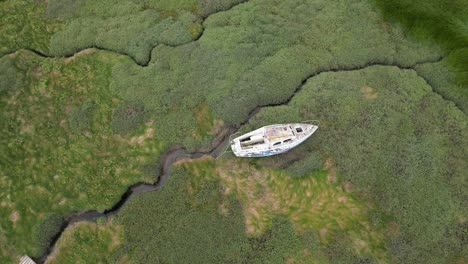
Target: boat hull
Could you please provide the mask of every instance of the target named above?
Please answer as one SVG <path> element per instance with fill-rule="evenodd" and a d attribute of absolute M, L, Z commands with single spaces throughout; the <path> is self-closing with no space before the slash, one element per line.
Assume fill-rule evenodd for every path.
<path fill-rule="evenodd" d="M 231 148 L 234 154 L 239 157 L 265 157 L 280 154 L 287 152 L 303 142 L 313 134 L 318 128 L 318 126 L 307 124 L 296 123 L 292 124 L 280 124 L 263 127 L 238 137 L 231 141 Z"/>

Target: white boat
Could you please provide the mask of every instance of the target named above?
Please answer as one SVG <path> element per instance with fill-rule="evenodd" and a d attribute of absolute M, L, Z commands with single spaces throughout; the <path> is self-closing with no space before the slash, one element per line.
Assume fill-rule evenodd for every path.
<path fill-rule="evenodd" d="M 245 134 L 234 139 L 230 142 L 231 148 L 234 154 L 239 157 L 263 157 L 283 153 L 295 147 L 303 142 L 313 134 L 318 128 L 319 126 L 305 123 L 290 123 L 288 124 L 278 124 L 265 126 Z"/>

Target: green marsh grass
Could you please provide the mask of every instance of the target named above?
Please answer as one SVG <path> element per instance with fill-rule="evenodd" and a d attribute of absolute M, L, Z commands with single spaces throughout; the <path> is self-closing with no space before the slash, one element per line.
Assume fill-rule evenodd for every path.
<path fill-rule="evenodd" d="M 386 24 L 370 1 L 280 1 L 258 0 L 243 4 L 229 11 L 213 15 L 206 20 L 204 34 L 197 42 L 177 47 L 160 45 L 153 50 L 149 67 L 142 68 L 129 59 L 103 52 L 66 59 L 48 60 L 23 52 L 1 58 L 1 143 L 0 184 L 2 191 L 0 212 L 8 217 L 0 220 L 0 241 L 12 248 L 0 248 L 1 255 L 39 254 L 43 246 L 34 237 L 40 223 L 54 213 L 62 214 L 79 209 L 103 209 L 112 204 L 130 183 L 151 178 L 140 171 L 138 166 L 155 160 L 158 154 L 170 144 L 184 144 L 190 149 L 213 138 L 216 127 L 241 123 L 255 106 L 282 102 L 290 96 L 305 77 L 314 72 L 362 66 L 375 62 L 408 66 L 420 61 L 434 60 L 450 50 L 447 60 L 463 74 L 463 39 L 452 41 L 449 23 L 427 30 L 422 14 L 413 28 L 415 35 L 436 40 L 423 42 L 406 36 L 405 28 L 412 23 Z M 362 71 L 322 74 L 313 78 L 287 106 L 265 108 L 241 131 L 247 131 L 265 124 L 292 120 L 321 119 L 321 128 L 309 141 L 281 158 L 269 158 L 250 166 L 275 171 L 270 178 L 286 181 L 302 197 L 302 187 L 294 185 L 315 174 L 320 180 L 327 158 L 334 160 L 338 179 L 356 188 L 356 196 L 348 192 L 349 201 L 373 202 L 373 217 L 384 230 L 384 250 L 380 242 L 366 243 L 371 252 L 385 251 L 396 262 L 461 261 L 464 257 L 462 232 L 466 226 L 466 197 L 463 173 L 466 169 L 466 116 L 451 104 L 433 93 L 430 88 L 414 71 L 388 67 L 373 67 Z M 251 217 L 251 226 L 265 232 L 254 238 L 243 234 L 246 228 L 241 204 L 232 196 L 224 196 L 219 182 L 203 183 L 191 197 L 184 171 L 176 171 L 163 191 L 132 199 L 119 216 L 131 258 L 153 262 L 180 259 L 247 261 L 300 259 L 305 233 L 299 237 L 292 231 L 294 224 L 276 219 L 266 207 L 259 207 L 260 217 Z M 121 1 L 77 2 L 77 8 L 67 8 L 68 1 L 50 1 L 44 19 L 45 3 L 2 1 L 2 36 L 8 36 L 0 41 L 3 55 L 25 46 L 63 57 L 91 44 L 129 54 L 141 64 L 146 63 L 153 46 L 159 43 L 175 45 L 193 40 L 201 29 L 199 19 L 214 10 L 220 10 L 235 2 L 191 1 Z M 439 92 L 459 106 L 465 102 L 454 82 L 452 74 L 446 74 L 443 63 L 415 68 Z M 349 253 L 354 246 L 352 238 L 340 244 L 339 227 L 329 241 L 329 251 L 311 247 L 311 256 L 334 262 L 333 252 Z M 118 122 L 119 108 L 137 102 L 144 110 L 144 119 Z M 327 223 L 316 218 L 297 214 L 297 223 L 309 228 Z M 453 12 L 454 21 L 460 18 L 463 8 L 437 8 L 430 2 L 422 10 Z M 352 231 L 360 222 L 348 217 L 344 237 L 361 237 Z M 210 256 L 200 255 L 200 240 L 215 249 Z M 232 217 L 227 218 L 218 212 L 221 197 Z M 340 227 L 339 213 L 331 213 L 329 224 Z M 291 214 L 300 208 L 296 203 L 280 207 Z M 111 127 L 131 126 L 119 137 Z M 438 33 L 451 43 L 439 43 L 445 51 L 436 46 Z M 256 184 L 254 195 L 262 194 L 261 184 Z M 312 232 L 311 239 L 318 243 L 321 235 Z M 200 168 L 204 176 L 214 168 Z M 240 193 L 240 200 L 248 198 L 248 193 Z M 156 34 L 166 27 L 171 28 L 164 34 Z M 283 158 L 293 164 L 276 162 Z M 79 245 L 87 240 L 74 239 Z M 225 237 L 234 237 L 225 245 Z M 133 17 L 128 24 L 121 21 Z"/>

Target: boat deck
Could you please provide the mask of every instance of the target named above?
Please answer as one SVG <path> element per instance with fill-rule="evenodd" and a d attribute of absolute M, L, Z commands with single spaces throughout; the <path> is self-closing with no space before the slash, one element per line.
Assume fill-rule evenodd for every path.
<path fill-rule="evenodd" d="M 274 126 L 276 127 L 266 128 L 265 131 L 265 137 L 269 140 L 278 139 L 276 138 L 290 137 L 294 136 L 293 132 L 292 131 L 289 127 L 283 126 Z"/>

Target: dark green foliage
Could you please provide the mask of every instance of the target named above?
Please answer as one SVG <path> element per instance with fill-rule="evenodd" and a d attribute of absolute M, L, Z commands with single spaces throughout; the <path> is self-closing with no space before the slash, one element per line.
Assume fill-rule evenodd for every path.
<path fill-rule="evenodd" d="M 465 0 L 440 0 L 436 1 L 416 0 L 398 0 L 392 1 L 380 0 L 376 0 L 377 5 L 382 10 L 385 17 L 390 20 L 399 22 L 412 34 L 422 39 L 435 41 L 446 49 L 448 53 L 452 53 L 449 62 L 459 74 L 460 79 L 464 84 L 468 84 L 468 34 L 466 30 L 466 26 L 468 22 L 468 2 Z"/>
<path fill-rule="evenodd" d="M 138 13 L 121 15 L 117 17 L 103 18 L 96 17 L 90 18 L 78 18 L 68 23 L 64 30 L 55 34 L 51 39 L 50 51 L 54 55 L 70 55 L 80 50 L 90 47 L 100 47 L 122 53 L 131 55 L 138 63 L 143 64 L 148 63 L 150 51 L 158 44 L 177 45 L 191 41 L 192 37 L 188 29 L 194 19 L 190 14 L 181 15 L 177 21 L 173 17 L 163 18 L 154 10 L 147 10 Z M 108 30 L 109 27 L 118 29 L 120 30 Z"/>
<path fill-rule="evenodd" d="M 160 44 L 175 46 L 190 42 L 199 36 L 202 30 L 201 20 L 214 12 L 228 9 L 242 0 L 209 1 L 203 0 L 182 0 L 178 1 L 158 0 L 104 0 L 100 1 L 80 0 L 57 0 L 43 1 L 29 0 L 25 1 L 11 0 L 0 2 L 0 32 L 2 36 L 0 40 L 0 56 L 21 48 L 31 48 L 45 54 L 50 54 L 56 56 L 70 55 L 80 50 L 91 47 L 99 47 L 132 56 L 139 64 L 146 64 L 149 60 L 149 56 L 153 48 Z"/>
<path fill-rule="evenodd" d="M 458 74 L 458 78 L 461 84 L 466 85 L 464 86 L 468 85 L 468 63 L 465 61 L 468 61 L 468 45 L 466 40 L 464 44 L 466 46 L 453 50 L 447 58 L 449 63 L 452 67 Z"/>
<path fill-rule="evenodd" d="M 47 216 L 36 228 L 35 230 L 38 243 L 40 249 L 44 250 L 45 248 L 49 246 L 53 238 L 62 230 L 64 222 L 63 216 L 53 213 Z M 41 252 L 38 252 L 38 256 L 42 254 Z"/>
<path fill-rule="evenodd" d="M 447 262 L 455 263 L 458 260 L 468 257 L 468 249 L 466 246 L 466 242 L 468 238 L 468 223 L 459 221 L 460 219 L 457 221 L 448 223 L 442 240 L 439 247 L 433 248 L 433 253 L 443 257 Z M 445 249 L 449 247 L 453 251 L 448 253 Z M 453 255 L 452 252 L 459 252 L 458 255 Z"/>
<path fill-rule="evenodd" d="M 90 130 L 91 128 L 92 123 L 94 115 L 95 114 L 97 110 L 97 106 L 95 102 L 93 101 L 86 101 L 81 107 L 73 109 L 70 113 L 69 121 L 70 123 L 70 128 L 75 132 L 80 133 L 84 131 L 82 130 Z"/>
<path fill-rule="evenodd" d="M 284 263 L 286 257 L 291 257 L 296 255 L 301 247 L 301 237 L 295 235 L 292 225 L 287 219 L 279 218 L 273 221 L 272 229 L 268 231 L 259 238 L 249 240 L 251 241 L 252 251 L 249 256 L 246 257 L 245 263 Z"/>
<path fill-rule="evenodd" d="M 25 90 L 42 90 L 16 98 L 26 111 L 17 111 L 11 106 L 1 114 L 13 116 L 3 123 L 1 160 L 3 195 L 12 195 L 16 208 L 0 208 L 5 216 L 18 209 L 20 217 L 15 227 L 7 216 L 2 221 L 1 238 L 16 246 L 19 253 L 37 254 L 30 232 L 41 212 L 96 208 L 101 210 L 113 202 L 130 183 L 139 180 L 142 175 L 117 175 L 113 172 L 134 164 L 128 151 L 105 139 L 112 132 L 126 134 L 139 127 L 148 113 L 154 117 L 156 133 L 165 143 L 181 143 L 190 147 L 200 142 L 192 135 L 197 123 L 193 110 L 206 101 L 214 117 L 223 119 L 227 125 L 239 124 L 255 106 L 281 103 L 290 97 L 304 78 L 314 72 L 363 66 L 376 62 L 405 66 L 439 57 L 442 53 L 437 47 L 407 39 L 398 26 L 385 24 L 368 1 L 268 0 L 250 1 L 226 12 L 211 16 L 203 23 L 206 29 L 199 41 L 178 47 L 197 38 L 201 32 L 201 18 L 213 12 L 225 9 L 239 1 L 179 1 L 159 0 L 50 1 L 46 14 L 44 1 L 9 1 L 0 2 L 0 56 L 26 46 L 47 54 L 51 35 L 60 29 L 54 19 L 63 21 L 64 29 L 51 38 L 51 54 L 59 56 L 68 55 L 87 47 L 96 46 L 128 54 L 140 64 L 148 63 L 151 50 L 155 47 L 150 65 L 144 69 L 128 59 L 112 69 L 112 92 L 108 91 L 109 65 L 117 61 L 106 57 L 105 64 L 95 64 L 96 57 L 86 58 L 84 63 L 64 67 L 54 60 L 44 63 L 39 71 L 30 70 L 32 80 Z M 466 216 L 466 149 L 466 116 L 437 95 L 412 71 L 378 67 L 354 73 L 322 74 L 312 79 L 288 106 L 264 109 L 249 127 L 288 120 L 321 119 L 323 124 L 317 134 L 291 154 L 289 171 L 299 177 L 320 168 L 325 156 L 333 158 L 340 174 L 376 203 L 378 208 L 372 220 L 377 226 L 388 226 L 388 221 L 394 221 L 400 232 L 386 234 L 387 245 L 395 262 L 452 262 L 466 255 L 466 225 L 458 219 Z M 246 238 L 241 210 L 235 201 L 226 200 L 230 215 L 222 217 L 217 210 L 220 190 L 217 183 L 208 183 L 191 197 L 183 190 L 186 179 L 176 172 L 163 191 L 137 197 L 124 207 L 119 218 L 125 227 L 129 251 L 136 260 L 151 262 L 263 262 L 283 262 L 286 256 L 295 255 L 306 239 L 295 236 L 289 223 L 278 221 L 271 230 L 258 239 Z M 466 35 L 459 27 L 466 25 L 466 1 L 415 3 L 385 1 L 383 8 L 393 14 L 418 37 L 434 39 L 451 53 L 448 62 L 466 79 Z M 112 117 L 114 91 L 128 102 L 140 102 L 132 109 L 123 106 L 114 112 L 112 124 L 103 125 L 93 139 L 68 134 L 60 124 L 68 115 L 56 110 L 80 104 L 91 96 L 99 108 L 94 119 L 104 122 Z M 416 68 L 437 91 L 465 110 L 466 100 L 459 85 L 455 87 L 451 78 L 443 78 L 452 70 L 437 66 Z M 0 61 L 0 93 L 22 85 L 21 78 L 5 56 Z M 93 127 L 93 106 L 85 104 L 71 113 L 70 125 L 79 132 Z M 365 262 L 369 260 L 354 256 L 346 243 L 337 241 L 330 245 L 329 257 L 333 261 Z M 360 89 L 368 84 L 378 93 L 375 99 L 366 99 Z M 32 123 L 35 130 L 21 124 L 15 114 L 25 112 L 22 119 Z M 55 83 L 55 92 L 48 103 L 48 85 Z M 46 243 L 54 232 L 45 229 L 42 243 Z M 29 192 L 30 185 L 52 192 Z M 447 20 L 436 13 L 443 11 L 453 17 Z M 26 101 L 32 95 L 40 99 L 36 104 Z M 59 198 L 66 198 L 65 207 L 58 207 Z M 58 226 L 58 217 L 46 225 Z M 78 92 L 83 87 L 95 95 Z M 21 135 L 20 128 L 34 133 Z M 79 176 L 79 182 L 69 178 Z"/>
<path fill-rule="evenodd" d="M 144 107 L 141 103 L 137 102 L 125 102 L 120 106 L 113 112 L 112 119 L 112 129 L 114 133 L 120 134 L 124 135 L 136 129 L 141 126 L 144 121 L 145 115 L 145 111 Z"/>
<path fill-rule="evenodd" d="M 294 162 L 291 166 L 287 167 L 286 171 L 294 176 L 299 177 L 303 177 L 311 174 L 316 171 L 323 169 L 323 167 L 320 153 L 312 151 L 303 156 L 299 161 Z"/>
<path fill-rule="evenodd" d="M 197 189 L 193 195 L 192 200 L 194 207 L 199 208 L 203 208 L 208 210 L 215 211 L 217 210 L 217 202 L 221 200 L 222 199 L 222 195 L 219 189 L 219 183 L 217 182 L 210 182 L 212 181 L 205 183 L 201 188 Z"/>
<path fill-rule="evenodd" d="M 19 71 L 15 67 L 12 60 L 9 57 L 5 56 L 0 59 L 0 96 L 4 96 L 8 94 L 17 90 L 21 86 L 23 77 Z"/>

